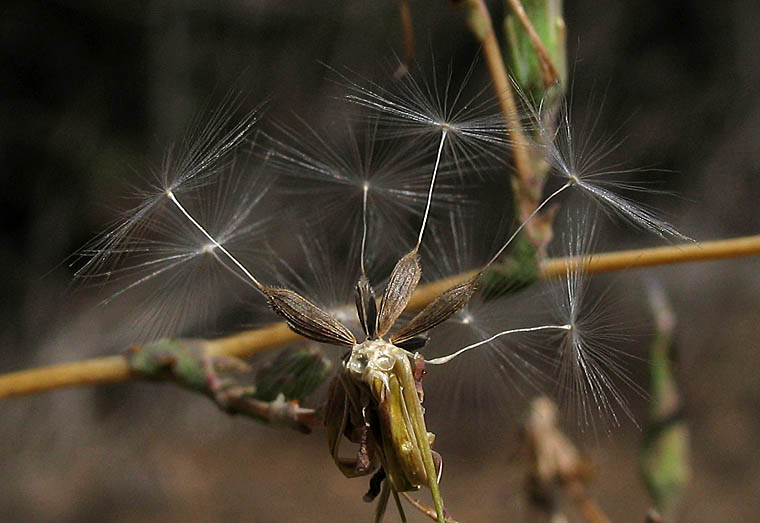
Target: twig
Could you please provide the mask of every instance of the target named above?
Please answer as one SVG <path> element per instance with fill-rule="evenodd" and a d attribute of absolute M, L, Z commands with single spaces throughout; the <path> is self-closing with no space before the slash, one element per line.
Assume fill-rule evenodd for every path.
<path fill-rule="evenodd" d="M 637 250 L 628 250 L 594 255 L 588 260 L 577 258 L 573 260 L 565 258 L 546 260 L 541 266 L 541 277 L 546 278 L 564 275 L 569 264 L 572 270 L 580 264 L 584 265 L 583 269 L 590 273 L 601 273 L 628 269 L 699 261 L 741 257 L 760 253 L 760 235 L 750 236 L 709 242 L 677 245 Z"/>
<path fill-rule="evenodd" d="M 540 277 L 546 279 L 565 275 L 568 264 L 572 267 L 581 264 L 588 273 L 598 273 L 662 265 L 729 258 L 760 254 L 760 235 L 694 244 L 671 246 L 597 254 L 590 258 L 559 258 L 547 260 L 541 264 Z M 0 399 L 32 394 L 65 387 L 122 382 L 136 378 L 123 356 L 108 356 L 78 362 L 61 364 L 0 375 Z M 301 337 L 290 330 L 285 323 L 277 323 L 262 328 L 245 331 L 226 337 L 207 341 L 207 347 L 210 355 L 223 355 L 244 357 L 299 341 Z M 444 291 L 472 277 L 476 271 L 472 271 L 420 286 L 409 303 L 407 310 L 412 311 L 421 310 Z"/>
<path fill-rule="evenodd" d="M 15 372 L 0 376 L 0 399 L 23 395 L 28 395 L 60 388 L 93 384 L 103 384 L 127 381 L 134 378 L 125 357 L 116 355 L 75 362 L 55 365 Z"/>

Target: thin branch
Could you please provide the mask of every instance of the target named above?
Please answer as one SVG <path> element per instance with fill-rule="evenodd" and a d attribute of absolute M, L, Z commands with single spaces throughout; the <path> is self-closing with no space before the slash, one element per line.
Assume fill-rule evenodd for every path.
<path fill-rule="evenodd" d="M 120 355 L 116 355 L 68 363 L 60 364 L 15 372 L 0 376 L 0 399 L 23 395 L 28 395 L 55 389 L 76 386 L 122 382 L 133 378 L 127 359 Z"/>
<path fill-rule="evenodd" d="M 580 265 L 589 273 L 602 273 L 629 269 L 699 261 L 741 257 L 760 253 L 760 235 L 743 237 L 700 243 L 694 243 L 668 246 L 645 249 L 619 251 L 594 255 L 589 259 L 585 260 L 581 258 L 570 259 L 564 258 L 546 260 L 541 266 L 541 278 L 547 278 L 565 275 L 568 264 L 573 271 Z"/>
<path fill-rule="evenodd" d="M 541 264 L 540 277 L 546 279 L 565 275 L 567 266 L 574 267 L 580 266 L 589 273 L 598 273 L 671 264 L 739 257 L 760 254 L 760 235 L 701 243 L 622 251 L 599 254 L 590 257 L 548 259 Z M 128 381 L 136 378 L 123 356 L 108 356 L 78 362 L 61 364 L 0 375 L 0 399 L 33 394 L 54 389 L 92 384 L 102 384 Z M 207 347 L 210 355 L 223 355 L 244 357 L 299 341 L 303 338 L 296 334 L 283 322 L 252 330 L 245 331 L 226 337 L 207 341 Z M 420 310 L 429 304 L 443 292 L 475 275 L 479 271 L 471 271 L 419 286 L 406 309 L 411 312 Z"/>
<path fill-rule="evenodd" d="M 284 321 L 260 328 L 244 331 L 227 337 L 209 340 L 209 350 L 212 354 L 227 355 L 238 357 L 245 357 L 300 341 L 304 338 L 290 329 Z"/>

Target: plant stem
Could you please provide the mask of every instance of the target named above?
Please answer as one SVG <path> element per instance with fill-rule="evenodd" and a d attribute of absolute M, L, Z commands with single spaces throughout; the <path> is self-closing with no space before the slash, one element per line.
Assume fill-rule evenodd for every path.
<path fill-rule="evenodd" d="M 20 371 L 0 376 L 0 399 L 23 395 L 29 395 L 54 389 L 92 384 L 101 384 L 121 382 L 134 378 L 125 357 L 119 355 L 104 357 Z"/>
<path fill-rule="evenodd" d="M 541 264 L 540 277 L 546 279 L 565 275 L 568 264 L 574 268 L 579 265 L 590 274 L 662 265 L 729 258 L 760 254 L 760 235 L 751 236 L 701 243 L 622 251 L 598 254 L 590 257 L 548 259 Z M 122 382 L 136 378 L 124 357 L 117 355 L 20 371 L 0 376 L 0 399 L 32 394 L 65 387 Z M 299 341 L 301 337 L 293 332 L 283 322 L 208 341 L 207 345 L 210 355 L 223 355 L 244 357 Z M 410 312 L 421 310 L 443 292 L 475 275 L 477 271 L 471 271 L 419 286 L 407 307 Z"/>
<path fill-rule="evenodd" d="M 284 321 L 260 328 L 244 331 L 222 338 L 209 340 L 208 349 L 212 355 L 226 355 L 238 357 L 244 357 L 299 341 L 304 339 L 290 329 Z"/>
<path fill-rule="evenodd" d="M 519 115 L 502 56 L 499 43 L 493 28 L 491 17 L 483 0 L 465 0 L 462 4 L 464 9 L 467 22 L 471 30 L 481 44 L 495 93 L 499 102 L 503 114 L 510 131 L 515 148 L 514 153 L 514 162 L 518 178 L 525 180 L 529 179 L 531 175 L 530 161 L 528 155 L 527 141 L 523 134 Z"/>
<path fill-rule="evenodd" d="M 530 145 L 524 134 L 517 106 L 498 40 L 495 33 L 490 15 L 484 0 L 464 0 L 460 2 L 464 11 L 466 20 L 471 30 L 482 45 L 482 51 L 487 64 L 492 84 L 510 134 L 515 176 L 513 180 L 514 197 L 520 222 L 525 222 L 540 203 L 543 187 L 543 177 L 540 170 L 534 168 L 530 155 Z M 526 224 L 526 232 L 538 250 L 542 251 L 548 237 L 540 229 L 540 220 L 531 221 Z"/>
<path fill-rule="evenodd" d="M 548 51 L 541 40 L 536 30 L 525 11 L 520 0 L 508 0 L 508 2 L 524 29 L 533 47 L 541 67 L 544 83 L 547 88 L 559 80 L 559 75 L 549 55 Z"/>
<path fill-rule="evenodd" d="M 541 278 L 547 278 L 565 275 L 569 263 L 571 269 L 575 269 L 581 264 L 583 269 L 590 273 L 599 273 L 654 266 L 746 256 L 760 253 L 760 235 L 750 236 L 709 242 L 677 245 L 652 248 L 620 251 L 598 254 L 591 257 L 570 259 L 566 258 L 560 258 L 547 260 L 541 264 Z"/>

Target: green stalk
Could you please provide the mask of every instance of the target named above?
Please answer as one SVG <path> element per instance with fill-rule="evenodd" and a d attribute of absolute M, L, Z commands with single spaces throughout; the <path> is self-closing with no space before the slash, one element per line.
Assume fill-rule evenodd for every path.
<path fill-rule="evenodd" d="M 418 446 L 420 448 L 431 494 L 439 523 L 445 523 L 444 508 L 438 484 L 436 471 L 423 414 L 412 372 L 408 359 L 404 359 L 404 371 L 397 374 L 401 379 L 402 389 L 406 405 L 412 409 L 409 414 L 414 427 Z"/>

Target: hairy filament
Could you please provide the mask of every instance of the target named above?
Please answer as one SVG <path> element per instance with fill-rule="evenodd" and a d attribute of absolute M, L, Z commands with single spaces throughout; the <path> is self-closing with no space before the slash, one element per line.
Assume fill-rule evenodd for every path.
<path fill-rule="evenodd" d="M 197 253 L 180 254 L 151 262 L 144 263 L 142 266 L 165 264 L 168 260 L 170 263 L 150 272 L 121 289 L 102 301 L 101 304 L 104 305 L 109 303 L 121 295 L 153 278 L 178 267 L 188 260 L 195 257 Z"/>
<path fill-rule="evenodd" d="M 452 360 L 458 356 L 470 350 L 491 342 L 492 341 L 500 337 L 511 334 L 534 332 L 546 330 L 562 330 L 569 331 L 573 329 L 573 326 L 569 324 L 563 325 L 548 325 L 523 328 L 511 329 L 500 332 L 486 339 L 475 343 L 458 350 L 452 354 L 430 360 L 424 360 L 428 364 L 432 364 L 436 365 L 440 364 L 444 364 Z"/>
<path fill-rule="evenodd" d="M 532 211 L 528 217 L 522 222 L 508 239 L 491 259 L 483 267 L 481 271 L 485 270 L 497 260 L 505 250 L 530 221 L 534 217 L 554 198 L 561 193 L 572 186 L 575 182 L 571 180 L 554 192 Z"/>

